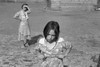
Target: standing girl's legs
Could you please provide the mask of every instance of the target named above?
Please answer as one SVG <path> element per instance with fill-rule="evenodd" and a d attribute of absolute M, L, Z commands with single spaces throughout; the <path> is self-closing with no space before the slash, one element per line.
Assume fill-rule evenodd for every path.
<path fill-rule="evenodd" d="M 22 43 L 25 44 L 26 42 L 24 35 L 19 32 L 18 35 L 18 41 L 24 42 Z M 21 46 L 22 49 L 24 46 Z"/>
<path fill-rule="evenodd" d="M 25 39 L 25 43 L 24 45 L 25 47 L 30 45 L 29 44 L 28 42 L 31 40 L 31 32 L 29 22 L 26 26 L 25 31 L 24 29 L 25 33 L 24 31 Z"/>
<path fill-rule="evenodd" d="M 25 47 L 29 46 L 28 41 L 31 40 L 31 35 L 26 35 L 24 39 L 24 45 Z"/>
<path fill-rule="evenodd" d="M 18 36 L 18 41 L 21 41 L 21 33 L 19 31 Z"/>

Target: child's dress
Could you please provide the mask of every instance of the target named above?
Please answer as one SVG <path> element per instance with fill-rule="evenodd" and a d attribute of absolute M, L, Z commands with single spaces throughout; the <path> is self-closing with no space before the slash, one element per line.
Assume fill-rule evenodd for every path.
<path fill-rule="evenodd" d="M 63 63 L 61 59 L 62 58 L 55 57 L 57 56 L 51 56 L 54 55 L 59 55 L 59 54 L 63 48 L 63 47 L 67 47 L 63 44 L 59 44 L 59 43 L 64 41 L 64 39 L 62 38 L 58 38 L 60 39 L 56 42 L 52 43 L 53 44 L 57 44 L 55 46 L 50 48 L 46 46 L 48 45 L 45 44 L 47 44 L 45 40 L 45 38 L 41 38 L 39 41 L 40 45 L 39 43 L 38 47 L 43 53 L 44 51 L 44 56 L 47 57 L 41 64 L 41 67 L 63 67 Z M 67 44 L 65 45 L 69 45 L 71 48 L 71 45 Z M 51 45 L 50 43 L 49 45 Z"/>
<path fill-rule="evenodd" d="M 21 11 L 17 12 L 14 17 L 15 18 L 17 18 L 21 21 L 19 26 L 18 39 L 19 41 L 24 40 L 24 39 L 26 36 L 30 36 L 31 35 L 30 30 L 29 21 L 28 23 L 29 16 L 28 18 L 28 13 L 23 11 L 22 9 Z"/>

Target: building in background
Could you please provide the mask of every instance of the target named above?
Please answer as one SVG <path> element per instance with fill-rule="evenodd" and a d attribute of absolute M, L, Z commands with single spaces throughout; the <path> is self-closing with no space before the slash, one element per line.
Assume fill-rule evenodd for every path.
<path fill-rule="evenodd" d="M 96 4 L 100 5 L 100 0 L 51 0 L 51 8 L 56 9 L 66 10 L 71 9 L 80 9 L 87 10 L 85 9 L 89 10 L 94 9 L 94 5 L 98 5 Z"/>
<path fill-rule="evenodd" d="M 9 2 L 7 1 L 11 2 L 9 1 L 18 2 L 35 2 L 33 1 L 37 2 L 35 1 L 39 2 L 43 2 L 44 1 L 46 4 L 46 6 L 52 9 L 57 10 L 65 10 L 76 9 L 76 10 L 80 9 L 85 10 L 89 10 L 94 9 L 94 5 L 96 5 L 96 8 L 99 8 L 100 6 L 100 0 L 1 0 L 0 1 L 5 2 Z"/>

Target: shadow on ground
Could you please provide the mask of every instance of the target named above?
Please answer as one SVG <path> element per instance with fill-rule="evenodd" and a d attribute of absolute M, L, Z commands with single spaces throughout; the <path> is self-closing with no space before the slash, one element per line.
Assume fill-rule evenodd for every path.
<path fill-rule="evenodd" d="M 37 43 L 40 38 L 44 36 L 41 34 L 31 37 L 31 40 L 27 40 L 27 42 L 29 45 L 29 46 L 33 44 Z"/>

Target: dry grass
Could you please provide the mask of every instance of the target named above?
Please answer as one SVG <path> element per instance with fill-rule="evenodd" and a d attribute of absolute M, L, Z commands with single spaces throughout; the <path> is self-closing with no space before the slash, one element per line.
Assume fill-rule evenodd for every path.
<path fill-rule="evenodd" d="M 0 48 L 0 66 L 5 67 L 5 66 L 9 67 L 13 66 L 20 67 L 34 67 L 32 66 L 36 67 L 40 67 L 38 65 L 42 62 L 41 60 L 37 58 L 34 52 L 32 52 L 34 47 L 35 46 L 30 45 L 32 46 L 28 48 L 20 48 L 19 46 L 23 44 L 20 43 L 16 41 L 17 37 L 9 36 L 5 35 L 4 37 L 3 34 L 0 38 L 4 39 L 2 41 L 1 39 L 0 45 L 1 43 Z M 84 49 L 88 48 L 87 49 L 89 48 L 87 46 L 83 46 L 81 43 L 80 48 L 81 48 L 79 51 L 79 49 L 78 49 L 74 47 L 73 48 L 71 52 L 64 60 L 64 64 L 68 66 L 69 67 L 88 67 L 93 66 L 91 67 L 96 67 L 98 56 L 98 54 L 88 53 L 88 54 L 84 52 L 86 51 L 82 50 L 81 49 L 83 49 L 81 47 L 81 45 Z M 87 42 L 89 46 L 88 40 L 90 39 L 91 41 L 91 37 L 86 39 L 83 38 L 83 39 L 80 37 L 81 39 Z M 74 46 L 75 46 L 77 47 L 80 45 L 75 45 L 75 42 L 73 42 Z M 80 42 L 82 43 L 82 41 Z M 90 50 L 92 50 L 91 48 Z M 30 49 L 30 53 L 29 51 Z"/>

